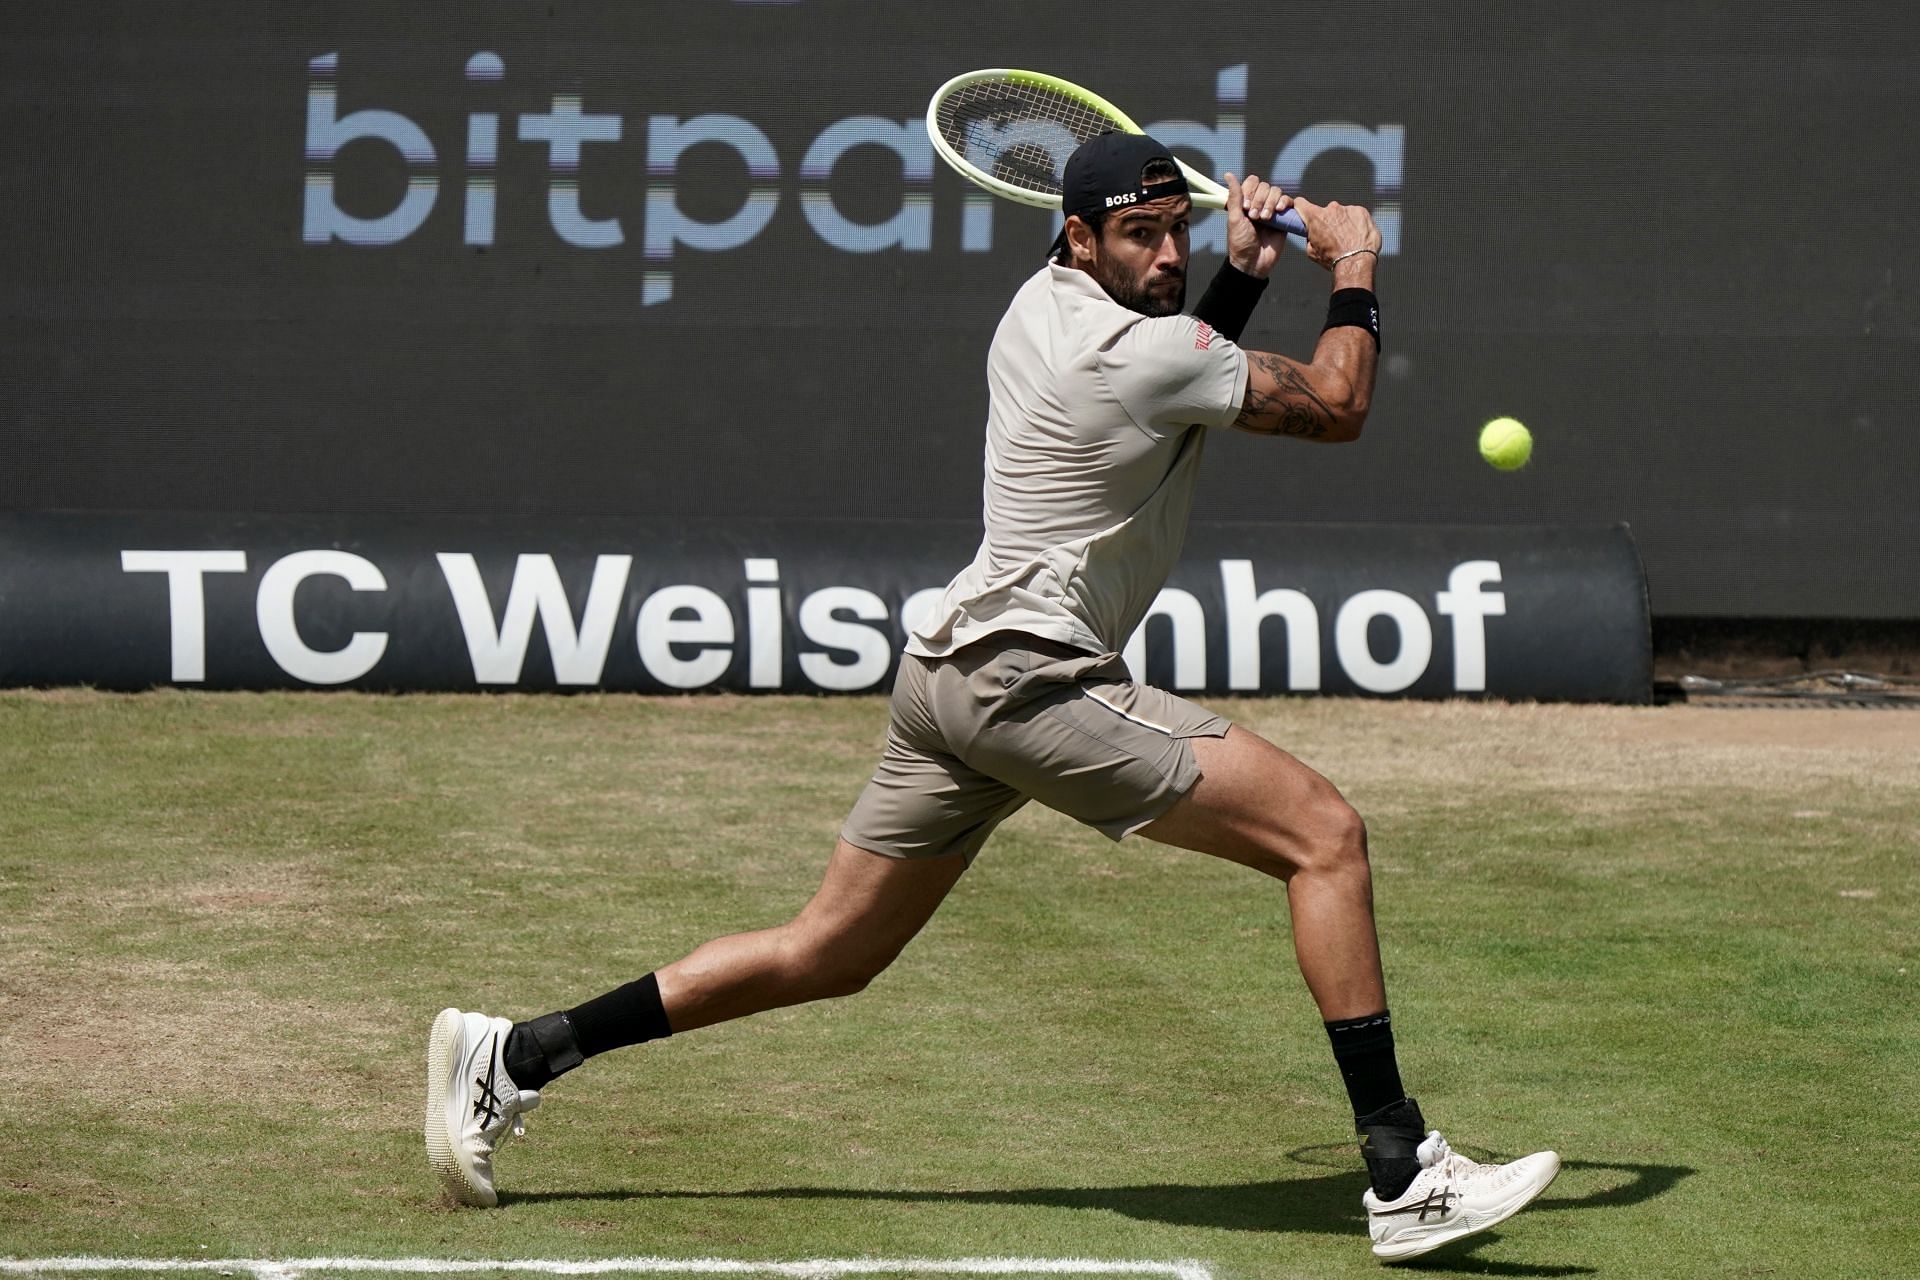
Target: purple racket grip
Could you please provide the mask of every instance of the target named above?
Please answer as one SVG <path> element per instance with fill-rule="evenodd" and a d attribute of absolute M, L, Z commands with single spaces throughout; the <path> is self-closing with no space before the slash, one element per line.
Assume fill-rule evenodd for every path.
<path fill-rule="evenodd" d="M 1305 239 L 1308 235 L 1304 222 L 1298 213 L 1292 209 L 1287 209 L 1275 215 L 1271 220 L 1271 225 L 1282 229 L 1295 236 Z"/>

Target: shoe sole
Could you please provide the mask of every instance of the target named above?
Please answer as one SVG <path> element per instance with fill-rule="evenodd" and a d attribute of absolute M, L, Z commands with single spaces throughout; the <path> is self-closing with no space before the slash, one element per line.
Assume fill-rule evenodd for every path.
<path fill-rule="evenodd" d="M 428 1049 L 424 1134 L 427 1156 L 444 1192 L 458 1203 L 478 1207 L 493 1207 L 498 1199 L 487 1190 L 475 1186 L 455 1155 L 455 1135 L 449 1130 L 446 1097 L 453 1067 L 455 1044 L 464 1026 L 461 1010 L 447 1007 L 438 1014 L 431 1028 Z"/>
<path fill-rule="evenodd" d="M 1403 1261 L 1424 1255 L 1460 1239 L 1485 1231 L 1509 1219 L 1539 1196 L 1557 1177 L 1561 1167 L 1557 1153 L 1545 1153 L 1551 1156 L 1551 1165 L 1543 1181 L 1518 1185 L 1511 1199 L 1501 1202 L 1490 1210 L 1463 1216 L 1459 1221 L 1436 1228 L 1434 1232 L 1403 1243 L 1372 1246 L 1375 1256 L 1387 1262 Z"/>

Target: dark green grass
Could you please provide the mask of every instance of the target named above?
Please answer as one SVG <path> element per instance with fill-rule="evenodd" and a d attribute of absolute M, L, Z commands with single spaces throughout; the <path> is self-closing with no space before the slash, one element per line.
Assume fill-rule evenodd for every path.
<path fill-rule="evenodd" d="M 716 934 L 779 923 L 812 891 L 843 812 L 869 772 L 885 713 L 878 700 L 109 695 L 0 695 L 0 1052 L 9 1069 L 0 1187 L 0 1255 L 599 1257 L 1067 1256 L 1203 1260 L 1221 1278 L 1372 1275 L 1342 1094 L 1292 958 L 1282 888 L 1237 868 L 1133 840 L 1119 846 L 1037 809 L 1012 820 L 901 961 L 858 999 L 778 1012 L 597 1061 L 555 1085 L 500 1161 L 504 1208 L 464 1212 L 439 1204 L 418 1135 L 425 1027 L 445 1003 L 526 1017 L 635 977 Z M 1914 972 L 1920 964 L 1920 716 L 1907 742 L 1795 746 L 1790 712 L 1779 743 L 1713 743 L 1712 713 L 1287 702 L 1222 707 L 1329 772 L 1368 814 L 1402 1064 L 1430 1119 L 1472 1154 L 1503 1158 L 1554 1145 L 1568 1168 L 1538 1207 L 1426 1270 L 1514 1276 L 1896 1276 L 1920 1274 L 1910 1094 L 1920 1071 Z M 1688 715 L 1704 740 L 1643 732 Z"/>

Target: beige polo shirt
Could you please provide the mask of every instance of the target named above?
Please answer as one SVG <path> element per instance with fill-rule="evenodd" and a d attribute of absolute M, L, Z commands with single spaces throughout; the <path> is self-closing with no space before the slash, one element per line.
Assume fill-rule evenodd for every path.
<path fill-rule="evenodd" d="M 988 358 L 989 403 L 985 463 L 983 540 L 973 561 L 948 586 L 941 600 L 908 637 L 907 652 L 937 658 L 995 632 L 1020 630 L 1096 653 L 1118 652 L 1144 617 L 1179 557 L 1207 427 L 1230 425 L 1242 406 L 1248 377 L 1243 349 L 1190 316 L 1147 317 L 1115 303 L 1089 274 L 1050 263 L 1021 286 L 998 328 Z"/>

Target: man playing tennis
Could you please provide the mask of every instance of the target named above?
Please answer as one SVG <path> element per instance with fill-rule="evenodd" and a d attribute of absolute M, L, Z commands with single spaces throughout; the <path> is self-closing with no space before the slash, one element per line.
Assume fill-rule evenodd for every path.
<path fill-rule="evenodd" d="M 449 1192 L 464 1203 L 495 1204 L 491 1157 L 549 1081 L 595 1054 L 779 1007 L 857 992 L 890 964 L 933 914 L 1000 821 L 1034 799 L 1118 839 L 1131 833 L 1238 862 L 1286 882 L 1298 964 L 1321 1014 L 1349 1095 L 1372 1188 L 1363 1196 L 1376 1255 L 1408 1259 L 1505 1219 L 1540 1193 L 1559 1170 L 1551 1151 L 1498 1167 L 1470 1162 L 1429 1131 L 1398 1073 L 1375 932 L 1364 823 L 1328 781 L 1276 746 L 1179 697 L 1134 681 L 1119 655 L 1177 561 L 1204 441 L 1214 427 L 1330 443 L 1355 439 L 1368 412 L 1379 345 L 1374 280 L 1380 237 L 1366 209 L 1293 200 L 1263 180 L 1228 177 L 1228 260 L 1190 317 L 1184 308 L 1190 202 L 1185 181 L 1166 148 L 1140 134 L 1107 133 L 1078 147 L 1065 167 L 1064 226 L 1048 264 L 1023 284 L 1001 322 L 989 353 L 984 535 L 978 554 L 911 634 L 896 681 L 885 755 L 847 820 L 818 892 L 788 924 L 712 941 L 655 973 L 578 1006 L 520 1023 L 452 1009 L 440 1013 L 430 1037 L 426 1135 L 430 1158 Z M 1237 345 L 1285 241 L 1266 220 L 1290 206 L 1306 220 L 1309 258 L 1332 272 L 1330 314 L 1309 363 Z"/>

